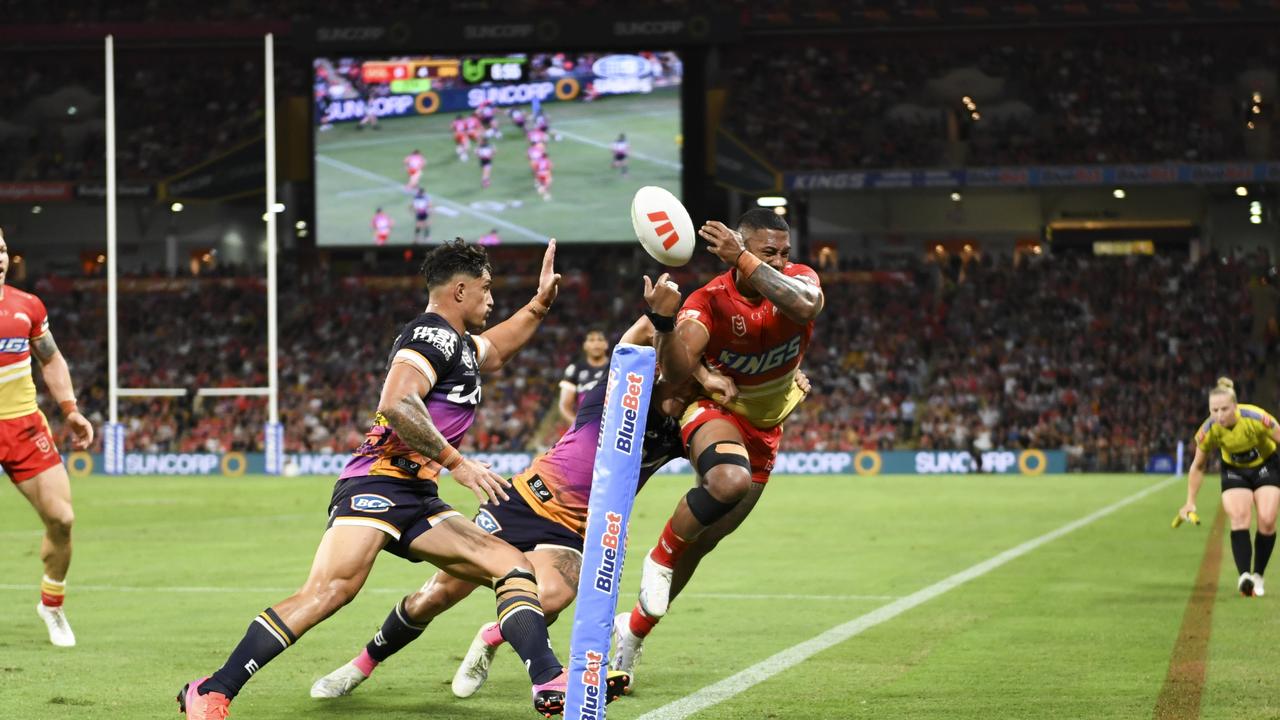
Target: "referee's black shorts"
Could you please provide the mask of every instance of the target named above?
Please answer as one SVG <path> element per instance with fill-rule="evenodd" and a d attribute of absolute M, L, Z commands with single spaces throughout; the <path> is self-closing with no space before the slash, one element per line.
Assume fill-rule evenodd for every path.
<path fill-rule="evenodd" d="M 1261 465 L 1249 468 L 1236 467 L 1223 462 L 1221 469 L 1221 482 L 1223 491 L 1236 488 L 1247 489 L 1252 491 L 1267 485 L 1280 487 L 1280 452 L 1274 452 Z"/>

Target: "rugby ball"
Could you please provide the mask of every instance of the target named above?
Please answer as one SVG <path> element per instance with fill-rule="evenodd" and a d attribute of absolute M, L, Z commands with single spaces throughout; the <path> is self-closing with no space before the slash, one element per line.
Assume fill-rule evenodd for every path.
<path fill-rule="evenodd" d="M 651 256 L 666 266 L 682 266 L 689 262 L 695 247 L 694 227 L 688 212 L 679 200 L 667 190 L 656 186 L 646 186 L 639 189 L 634 196 L 631 207 L 633 228 L 640 243 Z"/>

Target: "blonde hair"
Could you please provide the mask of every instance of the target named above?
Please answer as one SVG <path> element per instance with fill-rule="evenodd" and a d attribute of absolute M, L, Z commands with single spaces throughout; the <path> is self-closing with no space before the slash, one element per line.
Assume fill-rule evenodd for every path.
<path fill-rule="evenodd" d="M 1233 402 L 1237 402 L 1237 397 L 1234 388 L 1234 382 L 1226 376 L 1218 378 L 1215 387 L 1209 391 L 1210 397 L 1217 395 L 1222 395 L 1229 396 Z"/>

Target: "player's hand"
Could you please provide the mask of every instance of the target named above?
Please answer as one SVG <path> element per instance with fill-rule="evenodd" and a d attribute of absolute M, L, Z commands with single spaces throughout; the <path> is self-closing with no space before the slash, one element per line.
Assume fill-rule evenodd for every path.
<path fill-rule="evenodd" d="M 510 483 L 504 478 L 491 470 L 491 464 L 464 458 L 461 464 L 450 471 L 456 481 L 461 485 L 470 489 L 481 503 L 488 502 L 494 505 L 500 504 L 500 500 L 504 501 L 509 499 L 505 489 L 510 487 Z"/>
<path fill-rule="evenodd" d="M 1200 525 L 1200 519 L 1196 512 L 1196 505 L 1192 502 L 1187 502 L 1178 512 L 1171 524 L 1171 527 L 1176 529 L 1185 521 L 1190 521 L 1196 525 Z"/>
<path fill-rule="evenodd" d="M 811 390 L 811 384 L 809 379 L 805 373 L 797 369 L 794 381 L 795 383 L 803 393 L 807 395 Z"/>
<path fill-rule="evenodd" d="M 72 432 L 73 436 L 72 445 L 76 450 L 85 450 L 91 445 L 94 437 L 94 430 L 92 424 L 79 412 L 73 412 L 65 418 L 65 422 Z"/>
<path fill-rule="evenodd" d="M 714 370 L 709 369 L 706 377 L 701 383 L 703 387 L 715 402 L 727 406 L 736 400 L 738 396 L 738 388 L 732 379 Z"/>
<path fill-rule="evenodd" d="M 554 262 L 556 246 L 556 240 L 551 238 L 545 251 L 539 279 L 538 289 L 534 299 L 549 309 L 558 295 L 558 285 L 562 276 L 554 271 Z"/>
<path fill-rule="evenodd" d="M 681 297 L 678 287 L 670 278 L 669 273 L 664 273 L 657 278 L 656 284 L 645 274 L 644 279 L 644 298 L 653 312 L 658 315 L 669 317 L 673 317 L 680 307 Z"/>
<path fill-rule="evenodd" d="M 734 266 L 739 256 L 746 248 L 741 234 L 729 228 L 719 221 L 708 221 L 698 230 L 698 234 L 708 243 L 708 250 L 729 266 Z"/>

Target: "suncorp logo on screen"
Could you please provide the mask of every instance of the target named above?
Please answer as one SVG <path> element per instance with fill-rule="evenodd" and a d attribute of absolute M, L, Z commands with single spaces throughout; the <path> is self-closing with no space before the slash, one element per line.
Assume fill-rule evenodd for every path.
<path fill-rule="evenodd" d="M 470 107 L 479 107 L 481 103 L 486 101 L 496 105 L 508 105 L 529 103 L 535 100 L 542 102 L 552 95 L 555 89 L 554 84 L 549 82 L 534 83 L 474 88 L 467 92 L 467 102 Z"/>
<path fill-rule="evenodd" d="M 592 66 L 592 72 L 598 76 L 608 78 L 637 78 L 646 77 L 652 74 L 652 66 L 649 60 L 639 55 L 628 54 L 606 55 L 595 61 Z"/>

